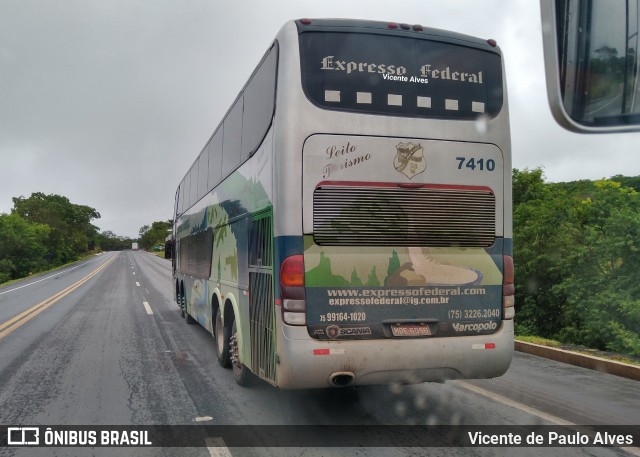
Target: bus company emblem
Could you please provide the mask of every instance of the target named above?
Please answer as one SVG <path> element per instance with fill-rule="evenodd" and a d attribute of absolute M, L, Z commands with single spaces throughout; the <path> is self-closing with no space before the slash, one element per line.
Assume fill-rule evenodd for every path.
<path fill-rule="evenodd" d="M 340 328 L 337 326 L 333 325 L 326 327 L 326 334 L 329 338 L 334 339 L 338 336 L 340 332 Z"/>
<path fill-rule="evenodd" d="M 399 143 L 396 147 L 397 153 L 394 159 L 394 166 L 396 170 L 404 174 L 410 179 L 426 170 L 426 162 L 424 156 L 424 150 L 421 144 L 414 144 L 410 142 L 408 143 Z"/>

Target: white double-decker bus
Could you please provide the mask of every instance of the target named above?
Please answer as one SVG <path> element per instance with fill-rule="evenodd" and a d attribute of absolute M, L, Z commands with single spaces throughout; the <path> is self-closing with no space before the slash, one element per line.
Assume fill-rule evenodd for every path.
<path fill-rule="evenodd" d="M 509 367 L 513 350 L 513 287 L 510 133 L 502 56 L 495 42 L 415 25 L 349 20 L 301 20 L 286 23 L 179 186 L 176 194 L 173 261 L 176 299 L 188 323 L 197 322 L 213 334 L 220 365 L 233 368 L 235 379 L 243 385 L 251 374 L 285 389 L 389 383 L 406 383 L 501 376 Z"/>

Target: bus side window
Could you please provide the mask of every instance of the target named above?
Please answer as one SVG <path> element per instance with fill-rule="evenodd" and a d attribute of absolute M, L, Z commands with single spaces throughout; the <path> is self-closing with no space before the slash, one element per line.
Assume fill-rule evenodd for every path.
<path fill-rule="evenodd" d="M 222 170 L 223 179 L 228 176 L 240 166 L 241 162 L 241 145 L 242 125 L 243 103 L 243 97 L 239 97 L 224 121 L 223 151 Z"/>
<path fill-rule="evenodd" d="M 196 161 L 192 167 L 189 173 L 189 179 L 190 183 L 189 190 L 189 207 L 193 206 L 198 200 L 198 188 L 197 184 L 198 176 L 198 161 Z"/>
<path fill-rule="evenodd" d="M 208 172 L 209 174 L 208 179 L 209 187 L 212 189 L 218 185 L 222 178 L 223 133 L 223 129 L 219 128 L 210 141 L 207 150 L 208 150 L 209 158 Z"/>
<path fill-rule="evenodd" d="M 242 139 L 242 162 L 248 159 L 259 147 L 269 128 L 275 107 L 275 99 L 277 60 L 277 46 L 274 45 L 252 78 L 244 92 L 244 105 Z"/>
<path fill-rule="evenodd" d="M 208 182 L 208 167 L 209 157 L 207 152 L 207 148 L 205 148 L 200 155 L 198 162 L 198 199 L 200 199 L 206 195 L 209 191 Z"/>

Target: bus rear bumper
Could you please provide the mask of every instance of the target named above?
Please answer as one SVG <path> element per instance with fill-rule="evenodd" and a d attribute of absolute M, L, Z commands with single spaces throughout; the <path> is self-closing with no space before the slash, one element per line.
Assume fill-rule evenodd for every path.
<path fill-rule="evenodd" d="M 279 343 L 278 386 L 284 389 L 296 389 L 401 383 L 441 382 L 452 379 L 478 379 L 498 377 L 506 372 L 512 359 L 514 343 L 513 320 L 505 320 L 497 332 L 490 335 L 413 339 L 357 340 L 328 341 L 311 339 L 306 328 L 283 325 Z"/>

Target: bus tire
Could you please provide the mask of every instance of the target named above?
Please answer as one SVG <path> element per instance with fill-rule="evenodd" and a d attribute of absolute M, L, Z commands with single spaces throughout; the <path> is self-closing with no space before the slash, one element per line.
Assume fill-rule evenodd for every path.
<path fill-rule="evenodd" d="M 192 325 L 196 323 L 197 321 L 190 315 L 185 311 L 185 320 L 187 324 Z"/>
<path fill-rule="evenodd" d="M 234 379 L 238 385 L 246 387 L 250 384 L 251 378 L 251 373 L 249 369 L 239 361 L 239 354 L 237 340 L 237 333 L 236 320 L 234 319 L 231 332 L 230 347 L 231 360 Z"/>
<path fill-rule="evenodd" d="M 214 335 L 216 346 L 217 359 L 219 363 L 223 368 L 227 368 L 231 367 L 231 355 L 229 343 L 231 335 L 231 330 L 229 327 L 225 327 L 222 318 L 222 313 L 220 307 L 218 307 L 215 318 L 214 329 Z"/>
<path fill-rule="evenodd" d="M 196 320 L 188 313 L 187 309 L 186 298 L 183 290 L 181 301 L 182 303 L 181 310 L 182 308 L 182 316 L 184 317 L 187 324 L 191 325 L 196 323 Z"/>
<path fill-rule="evenodd" d="M 182 318 L 185 318 L 186 313 L 185 306 L 186 308 L 186 303 L 184 293 L 181 286 L 178 296 L 178 303 L 180 310 L 180 314 Z"/>

